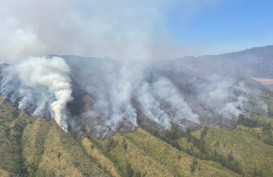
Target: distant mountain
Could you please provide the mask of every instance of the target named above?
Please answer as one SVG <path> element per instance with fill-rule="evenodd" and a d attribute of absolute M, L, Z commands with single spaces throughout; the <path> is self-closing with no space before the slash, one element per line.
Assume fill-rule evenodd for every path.
<path fill-rule="evenodd" d="M 178 71 L 182 70 L 191 73 L 197 73 L 201 76 L 208 77 L 209 75 L 217 73 L 217 74 L 237 76 L 240 75 L 251 77 L 266 78 L 273 78 L 273 45 L 269 46 L 261 47 L 257 47 L 237 52 L 230 53 L 218 55 L 209 55 L 197 57 L 184 57 L 179 59 L 167 61 L 163 61 L 159 62 L 162 69 L 164 68 L 164 66 L 170 70 Z"/>

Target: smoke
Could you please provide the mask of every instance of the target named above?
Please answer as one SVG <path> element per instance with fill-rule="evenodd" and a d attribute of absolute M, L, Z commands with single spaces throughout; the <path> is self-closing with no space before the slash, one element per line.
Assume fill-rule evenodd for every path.
<path fill-rule="evenodd" d="M 215 113 L 221 117 L 227 119 L 237 119 L 240 114 L 247 116 L 250 112 L 250 108 L 249 101 L 250 90 L 246 88 L 244 83 L 241 81 L 237 81 L 231 78 L 222 77 L 214 75 L 209 79 L 209 83 L 207 83 L 199 88 L 200 89 L 199 94 L 199 98 L 200 102 L 210 109 Z"/>
<path fill-rule="evenodd" d="M 184 39 L 176 39 L 182 34 L 172 34 L 180 28 L 184 20 L 187 21 L 201 10 L 218 4 L 223 1 L 212 0 L 205 3 L 200 0 L 168 0 L 135 1 L 83 0 L 23 0 L 19 3 L 14 0 L 5 1 L 0 0 L 0 40 L 0 58 L 4 58 L 8 61 L 19 61 L 2 70 L 1 94 L 21 109 L 30 113 L 34 116 L 53 117 L 59 126 L 66 131 L 70 123 L 79 121 L 76 118 L 69 123 L 68 118 L 67 102 L 72 101 L 72 82 L 70 78 L 71 73 L 73 81 L 74 94 L 80 90 L 90 99 L 84 100 L 84 112 L 77 116 L 80 120 L 84 117 L 86 125 L 96 129 L 104 136 L 109 131 L 115 131 L 121 128 L 123 124 L 130 127 L 137 127 L 141 125 L 140 117 L 144 115 L 147 122 L 152 122 L 161 126 L 165 129 L 170 129 L 175 124 L 184 130 L 189 123 L 197 125 L 204 121 L 206 115 L 199 110 L 205 109 L 227 120 L 237 119 L 240 114 L 248 115 L 251 108 L 248 95 L 252 93 L 242 82 L 219 76 L 206 79 L 213 72 L 205 66 L 210 66 L 215 72 L 219 73 L 219 67 L 224 73 L 231 71 L 237 63 L 232 62 L 222 67 L 224 60 L 219 60 L 214 64 L 216 60 L 212 60 L 203 65 L 201 60 L 183 62 L 169 61 L 175 65 L 167 69 L 167 62 L 157 63 L 149 63 L 148 59 L 159 59 L 174 58 L 189 55 L 188 50 L 195 55 L 199 52 L 188 46 L 182 45 Z M 19 60 L 31 56 L 43 56 L 49 54 L 59 55 L 66 54 L 92 56 L 100 56 L 84 61 L 77 58 L 72 60 L 67 57 L 66 61 L 58 57 L 31 57 L 25 60 Z M 266 104 L 260 103 L 260 110 L 267 110 Z M 176 24 L 176 18 L 181 18 L 181 24 Z M 118 59 L 114 61 L 100 58 L 109 58 Z M 250 63 L 248 57 L 243 63 Z M 195 83 L 200 80 L 204 81 L 203 84 Z M 175 75 L 175 79 L 169 77 Z"/>
<path fill-rule="evenodd" d="M 118 61 L 99 59 L 93 58 L 89 60 L 79 60 L 79 62 L 72 57 L 72 59 L 68 58 L 67 62 L 71 65 L 73 76 L 75 80 L 83 90 L 91 96 L 91 99 L 85 101 L 85 104 L 90 105 L 85 111 L 84 116 L 85 126 L 91 126 L 93 131 L 98 130 L 103 137 L 106 131 L 115 131 L 126 125 L 128 130 L 142 125 L 138 123 L 141 116 L 145 115 L 144 122 L 153 122 L 159 125 L 165 129 L 171 129 L 173 124 L 185 128 L 184 121 L 191 122 L 195 124 L 199 124 L 198 115 L 194 114 L 183 97 L 174 84 L 170 80 L 159 73 L 155 75 L 153 68 L 152 63 L 141 62 L 137 61 Z M 104 132 L 100 132 L 103 128 Z"/>
<path fill-rule="evenodd" d="M 198 116 L 199 115 L 194 114 L 191 109 L 185 101 L 181 93 L 179 93 L 175 85 L 169 80 L 165 77 L 161 77 L 154 83 L 153 84 L 153 91 L 155 96 L 162 100 L 165 104 L 168 110 L 172 113 L 171 117 L 175 120 L 172 121 L 178 125 L 182 118 L 183 119 L 190 121 L 190 122 L 199 123 Z"/>
<path fill-rule="evenodd" d="M 142 0 L 136 2 L 131 0 L 125 1 L 120 0 L 113 2 L 106 0 L 100 0 L 90 1 L 82 0 L 38 1 L 34 0 L 28 1 L 21 1 L 19 6 L 17 1 L 12 0 L 8 2 L 4 1 L 0 1 L 0 17 L 5 20 L 0 22 L 2 46 L 0 46 L 0 57 L 5 58 L 20 58 L 31 55 L 58 54 L 68 54 L 107 57 L 119 59 L 141 59 L 150 57 L 150 50 L 154 44 L 164 40 L 160 36 L 166 33 L 165 14 L 169 6 L 173 4 L 175 0 L 167 2 L 160 0 L 154 0 L 147 2 Z"/>
<path fill-rule="evenodd" d="M 142 71 L 144 66 L 127 62 L 118 65 L 115 63 L 108 62 L 104 62 L 99 66 L 92 66 L 97 68 L 91 69 L 86 74 L 92 77 L 86 79 L 84 85 L 82 85 L 85 90 L 94 97 L 95 101 L 92 110 L 88 110 L 91 117 L 100 117 L 101 121 L 104 121 L 106 126 L 111 127 L 111 129 L 115 130 L 117 126 L 121 121 L 125 119 L 130 122 L 135 126 L 137 125 L 137 114 L 136 110 L 132 104 L 132 97 L 138 86 L 142 80 Z"/>
<path fill-rule="evenodd" d="M 184 129 L 194 127 L 204 123 L 228 126 L 233 125 L 242 113 L 246 117 L 250 116 L 257 104 L 261 105 L 259 109 L 266 112 L 266 105 L 260 100 L 256 100 L 253 105 L 253 98 L 259 98 L 259 89 L 249 85 L 245 85 L 249 82 L 241 78 L 227 77 L 217 74 L 208 78 L 204 78 L 200 74 L 181 67 L 177 70 L 172 69 L 177 67 L 177 61 L 159 62 L 153 62 L 149 63 L 136 61 L 118 61 L 103 59 L 93 58 L 67 57 L 67 62 L 71 67 L 74 79 L 79 85 L 90 97 L 90 99 L 85 99 L 84 104 L 91 106 L 85 108 L 84 117 L 84 126 L 90 127 L 100 138 L 109 135 L 109 131 L 114 132 L 121 129 L 131 131 L 133 127 L 158 125 L 164 129 L 170 129 L 174 126 Z M 168 65 L 163 63 L 169 63 Z"/>
<path fill-rule="evenodd" d="M 157 59 L 176 58 L 185 55 L 189 55 L 190 50 L 196 55 L 197 52 L 196 47 L 181 45 L 181 40 L 177 40 L 177 36 L 173 34 L 171 24 L 174 23 L 173 13 L 177 13 L 176 17 L 189 16 L 193 16 L 203 10 L 211 7 L 215 4 L 214 0 L 208 3 L 204 3 L 200 0 L 191 1 L 187 0 L 172 0 L 166 1 L 162 0 L 138 1 L 129 0 L 125 1 L 121 0 L 112 1 L 106 0 L 94 0 L 90 1 L 84 0 L 50 0 L 46 1 L 42 0 L 23 0 L 19 3 L 15 0 L 0 0 L 0 37 L 1 41 L 0 48 L 0 58 L 11 59 L 18 59 L 30 56 L 41 56 L 49 54 L 66 54 L 86 56 L 95 56 L 119 59 Z M 181 12 L 195 12 L 190 15 Z"/>
<path fill-rule="evenodd" d="M 7 99 L 14 103 L 18 102 L 19 109 L 27 111 L 31 111 L 33 116 L 42 116 L 44 117 L 50 114 L 61 128 L 66 131 L 68 126 L 67 123 L 66 106 L 68 102 L 72 100 L 72 96 L 71 95 L 72 91 L 70 78 L 69 76 L 70 72 L 70 68 L 62 58 L 56 57 L 49 58 L 43 57 L 38 58 L 36 57 L 31 57 L 23 61 L 12 65 L 11 65 L 4 69 L 2 76 L 1 87 L 1 94 Z M 34 110 L 28 110 L 32 108 Z"/>
<path fill-rule="evenodd" d="M 66 131 L 68 126 L 75 130 L 81 130 L 89 127 L 97 137 L 105 137 L 117 131 L 132 131 L 135 127 L 155 125 L 165 130 L 173 128 L 174 126 L 184 130 L 187 128 L 196 127 L 202 123 L 231 125 L 242 113 L 246 118 L 253 112 L 254 108 L 259 112 L 267 112 L 267 105 L 261 100 L 259 100 L 259 90 L 251 87 L 238 78 L 225 77 L 216 74 L 207 79 L 197 77 L 194 72 L 183 74 L 184 69 L 179 70 L 178 76 L 170 65 L 163 67 L 158 67 L 157 65 L 162 66 L 162 62 L 119 61 L 95 58 L 68 57 L 64 59 L 57 57 L 48 58 L 44 57 L 33 57 L 18 63 L 11 65 L 2 67 L 1 94 L 14 104 L 18 104 L 19 109 L 30 113 L 34 116 L 53 117 L 59 126 Z M 76 101 L 72 101 L 72 82 L 73 86 Z M 74 114 L 72 109 L 80 109 L 77 114 Z M 67 103 L 71 101 L 69 107 L 71 110 L 67 110 Z M 67 114 L 71 111 L 71 115 L 69 121 Z M 70 75 L 73 79 L 71 82 Z M 218 121 L 215 123 L 211 121 Z"/>
<path fill-rule="evenodd" d="M 186 120 L 198 124 L 199 122 L 199 116 L 193 113 L 191 109 L 184 99 L 182 95 L 178 91 L 176 87 L 170 80 L 165 77 L 160 76 L 150 84 L 146 82 L 144 82 L 137 95 L 138 102 L 140 103 L 143 113 L 149 118 L 161 125 L 167 129 L 171 129 L 171 124 L 177 125 L 184 129 L 186 128 L 182 121 Z"/>
<path fill-rule="evenodd" d="M 171 127 L 171 125 L 169 117 L 161 108 L 160 106 L 160 102 L 154 98 L 150 84 L 146 82 L 145 81 L 138 91 L 137 96 L 138 94 L 138 101 L 139 101 L 141 106 L 141 110 L 143 113 L 145 115 L 152 120 L 157 123 L 168 129 L 172 128 Z"/>
<path fill-rule="evenodd" d="M 8 16 L 4 18 L 1 18 L 0 27 L 1 28 L 0 33 L 1 44 L 0 45 L 0 57 L 4 60 L 3 58 L 7 58 L 11 59 L 12 58 L 23 57 L 27 57 L 30 55 L 36 55 L 40 53 L 42 53 L 44 47 L 39 40 L 37 36 L 34 31 L 30 28 L 26 27 L 21 27 L 21 25 L 16 19 L 11 16 Z M 0 6 L 0 16 L 4 15 L 3 14 L 3 11 L 1 11 L 2 6 L 1 8 Z"/>

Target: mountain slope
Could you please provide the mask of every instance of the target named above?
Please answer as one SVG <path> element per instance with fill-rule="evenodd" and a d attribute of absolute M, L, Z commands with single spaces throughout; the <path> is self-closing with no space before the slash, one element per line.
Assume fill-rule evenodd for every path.
<path fill-rule="evenodd" d="M 0 117 L 1 123 L 1 158 L 0 165 L 1 171 L 1 176 L 75 176 L 109 176 L 110 173 L 113 176 L 127 176 L 130 174 L 152 176 L 190 176 L 194 175 L 199 176 L 238 176 L 237 174 L 225 168 L 214 162 L 208 161 L 196 160 L 197 171 L 191 171 L 191 166 L 193 162 L 193 157 L 171 146 L 142 129 L 139 129 L 135 132 L 127 134 L 118 134 L 109 139 L 103 140 L 97 140 L 91 137 L 82 139 L 82 143 L 76 138 L 64 132 L 52 121 L 47 121 L 39 118 L 34 120 L 24 113 L 20 113 L 4 100 L 2 100 Z"/>
<path fill-rule="evenodd" d="M 14 108 L 8 103 L 1 98 L 0 99 L 0 104 L 1 102 L 0 109 L 0 123 L 0 154 L 1 158 L 0 163 L 0 176 L 11 176 L 11 175 L 20 173 L 21 174 L 26 174 L 25 169 L 23 161 L 22 152 L 21 146 L 20 145 L 21 133 L 16 130 L 21 128 L 17 118 L 18 114 L 18 110 Z M 21 114 L 20 119 L 24 119 L 26 115 L 22 115 Z"/>
<path fill-rule="evenodd" d="M 264 48 L 256 48 L 240 52 L 215 56 L 206 56 L 194 58 L 185 58 L 172 61 L 156 61 L 143 66 L 136 63 L 130 63 L 93 58 L 86 58 L 71 56 L 63 56 L 71 69 L 70 75 L 66 77 L 69 85 L 71 85 L 73 101 L 69 102 L 66 108 L 67 112 L 68 133 L 62 130 L 53 120 L 50 107 L 55 98 L 53 93 L 49 94 L 50 99 L 43 102 L 44 91 L 49 91 L 48 87 L 40 88 L 29 88 L 28 84 L 20 88 L 20 81 L 11 75 L 8 79 L 11 83 L 8 88 L 1 87 L 2 91 L 11 91 L 5 96 L 6 100 L 0 97 L 0 176 L 113 176 L 117 177 L 138 176 L 218 176 L 273 176 L 273 116 L 273 91 L 249 77 L 267 77 L 271 76 L 270 64 L 273 47 L 269 46 Z M 31 113 L 41 106 L 48 106 L 41 113 L 42 118 Z M 161 120 L 170 120 L 170 128 L 164 127 L 166 122 Z M 0 77 L 5 77 L 9 73 L 3 72 Z M 17 110 L 23 105 L 25 112 Z M 5 70 L 6 65 L 1 65 L 1 71 Z M 50 64 L 52 59 L 44 59 Z M 31 103 L 27 104 L 28 99 L 33 99 Z M 138 78 L 142 73 L 146 76 Z M 16 84 L 12 85 L 14 80 Z"/>
<path fill-rule="evenodd" d="M 66 133 L 57 126 L 55 122 L 38 119 L 34 120 L 24 113 L 20 113 L 8 103 L 1 98 L 2 102 L 0 106 L 1 112 L 1 131 L 0 135 L 1 139 L 1 146 L 0 150 L 1 162 L 0 160 L 1 175 L 14 176 L 72 176 L 109 176 L 107 172 L 85 153 L 79 142 L 70 135 Z"/>
<path fill-rule="evenodd" d="M 21 113 L 1 98 L 0 112 L 1 130 L 0 136 L 1 144 L 0 153 L 1 157 L 0 166 L 0 172 L 1 176 L 110 176 L 218 176 L 250 176 L 256 174 L 270 177 L 273 173 L 272 169 L 273 155 L 273 146 L 265 143 L 264 140 L 272 137 L 272 127 L 268 125 L 269 121 L 273 123 L 273 119 L 259 116 L 255 116 L 250 120 L 257 120 L 255 127 L 250 127 L 242 124 L 234 130 L 214 128 L 206 128 L 206 132 L 202 129 L 177 136 L 178 132 L 168 135 L 167 142 L 140 128 L 131 133 L 118 134 L 110 138 L 103 140 L 98 140 L 91 136 L 81 138 L 72 136 L 60 129 L 55 122 L 41 119 L 34 119 L 23 113 Z M 228 162 L 232 158 L 230 162 L 237 164 L 242 171 L 237 171 L 234 167 L 222 162 Z M 202 147 L 202 138 L 204 142 L 205 149 L 200 148 L 199 140 Z"/>

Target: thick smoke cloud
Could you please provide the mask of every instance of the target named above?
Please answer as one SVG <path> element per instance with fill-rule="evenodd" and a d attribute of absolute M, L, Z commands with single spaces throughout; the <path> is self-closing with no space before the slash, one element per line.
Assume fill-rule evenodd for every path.
<path fill-rule="evenodd" d="M 181 12 L 192 12 L 184 14 L 187 16 L 192 16 L 205 8 L 210 7 L 217 3 L 213 0 L 206 4 L 199 0 L 192 1 L 186 0 L 152 0 L 148 1 L 142 0 L 137 1 L 131 0 L 118 0 L 114 1 L 106 0 L 94 0 L 90 1 L 84 0 L 50 0 L 46 1 L 42 0 L 21 0 L 19 3 L 15 0 L 0 0 L 0 37 L 1 41 L 0 48 L 0 58 L 5 59 L 18 59 L 30 56 L 41 56 L 51 54 L 69 54 L 85 56 L 94 56 L 118 59 L 160 59 L 175 58 L 190 54 L 188 51 L 195 55 L 198 51 L 188 46 L 181 46 L 173 35 L 169 26 L 173 19 L 171 13 L 173 8 L 182 7 Z"/>
<path fill-rule="evenodd" d="M 159 124 L 168 129 L 171 128 L 171 123 L 168 115 L 161 109 L 160 104 L 160 103 L 153 95 L 152 89 L 149 83 L 145 82 L 144 82 L 138 91 L 137 96 L 138 94 L 138 101 L 139 101 L 141 106 L 141 110 L 143 113 L 145 115 L 150 118 L 155 122 Z"/>
<path fill-rule="evenodd" d="M 72 57 L 67 60 L 72 69 L 73 77 L 81 89 L 87 92 L 91 98 L 85 100 L 85 104 L 90 105 L 85 111 L 84 116 L 84 126 L 91 126 L 91 129 L 101 137 L 107 136 L 109 131 L 113 132 L 125 127 L 130 131 L 132 127 L 160 125 L 163 129 L 167 130 L 173 128 L 173 126 L 178 127 L 184 130 L 190 127 L 196 127 L 204 122 L 212 125 L 233 126 L 241 114 L 248 118 L 252 112 L 254 107 L 258 108 L 261 105 L 259 109 L 266 113 L 266 105 L 259 98 L 259 89 L 250 85 L 248 80 L 215 74 L 208 78 L 199 77 L 199 73 L 190 72 L 181 68 L 178 73 L 169 65 L 163 65 L 166 67 L 158 67 L 162 62 L 143 63 L 136 61 L 128 61 L 130 62 L 108 60 L 93 58 L 86 59 L 78 58 L 79 62 Z M 173 67 L 177 65 L 175 61 L 172 61 Z M 189 73 L 184 74 L 185 70 Z"/>
<path fill-rule="evenodd" d="M 70 77 L 69 76 L 70 72 L 70 68 L 63 59 L 58 57 L 54 57 L 50 59 L 45 57 L 38 58 L 29 58 L 21 62 L 11 65 L 4 69 L 1 83 L 1 94 L 8 99 L 13 103 L 18 102 L 19 109 L 31 112 L 33 116 L 42 116 L 44 117 L 50 114 L 61 128 L 66 131 L 68 126 L 67 123 L 66 106 L 68 102 L 72 100 L 71 92 L 72 93 Z M 32 108 L 34 110 L 29 110 Z"/>
<path fill-rule="evenodd" d="M 236 81 L 230 78 L 228 78 L 213 76 L 215 77 L 210 78 L 210 82 L 205 87 L 204 86 L 200 92 L 201 97 L 200 95 L 201 102 L 202 102 L 207 105 L 206 106 L 215 111 L 218 115 L 228 119 L 237 119 L 240 114 L 245 114 L 243 113 L 248 112 L 247 105 L 248 104 L 247 91 L 245 88 L 244 84 L 242 82 L 236 83 Z"/>
<path fill-rule="evenodd" d="M 137 95 L 138 100 L 141 106 L 143 113 L 148 117 L 153 119 L 153 120 L 167 129 L 171 129 L 171 123 L 179 126 L 184 129 L 186 128 L 182 121 L 186 120 L 198 124 L 199 122 L 199 116 L 193 113 L 191 109 L 184 99 L 182 95 L 178 91 L 176 87 L 170 80 L 165 77 L 161 76 L 150 84 L 146 82 L 144 82 Z"/>
<path fill-rule="evenodd" d="M 112 131 L 115 131 L 123 125 L 126 121 L 126 125 L 132 127 L 138 127 L 139 117 L 143 115 L 145 116 L 145 121 L 151 121 L 160 125 L 165 129 L 170 129 L 174 123 L 182 128 L 186 128 L 183 121 L 188 121 L 198 125 L 199 119 L 198 115 L 194 114 L 178 89 L 170 80 L 159 73 L 157 74 L 153 73 L 152 65 L 144 62 L 132 61 L 127 62 L 98 59 L 82 60 L 78 63 L 75 59 L 69 59 L 68 62 L 71 66 L 74 79 L 78 83 L 80 87 L 90 95 L 92 99 L 87 100 L 85 104 L 91 105 L 84 114 L 86 123 L 99 130 L 108 128 Z"/>
<path fill-rule="evenodd" d="M 31 28 L 25 27 L 20 27 L 20 25 L 18 21 L 12 17 L 7 17 L 5 18 L 1 18 L 0 27 L 1 28 L 0 33 L 0 37 L 1 41 L 0 46 L 0 58 L 2 58 L 2 61 L 8 62 L 8 59 L 14 59 L 18 57 L 18 56 L 23 57 L 27 57 L 30 55 L 37 55 L 44 52 L 44 45 L 39 41 L 38 37 Z M 9 58 L 7 59 L 3 60 L 5 59 L 3 58 Z"/>
<path fill-rule="evenodd" d="M 12 65 L 6 66 L 2 65 L 1 93 L 5 98 L 18 105 L 19 109 L 26 111 L 34 116 L 53 117 L 59 126 L 65 130 L 70 126 L 72 131 L 81 130 L 87 128 L 91 128 L 92 132 L 98 137 L 106 137 L 115 132 L 120 130 L 131 131 L 137 127 L 142 126 L 144 127 L 156 125 L 162 130 L 168 130 L 174 127 L 178 127 L 183 130 L 193 127 L 196 127 L 203 123 L 208 123 L 214 125 L 226 125 L 228 126 L 236 121 L 241 114 L 247 117 L 252 113 L 254 107 L 261 113 L 267 113 L 267 106 L 263 101 L 259 100 L 259 89 L 252 90 L 250 85 L 245 85 L 244 80 L 237 78 L 226 77 L 216 74 L 206 79 L 197 77 L 196 73 L 183 74 L 183 68 L 179 72 L 179 78 L 169 66 L 163 68 L 155 66 L 161 63 L 159 62 L 119 61 L 96 58 L 86 58 L 68 56 L 64 59 L 58 57 L 48 58 L 44 57 L 40 58 L 30 58 L 26 60 Z M 72 82 L 75 99 L 76 100 L 72 101 Z M 78 113 L 74 113 L 72 109 L 77 109 Z M 69 105 L 67 109 L 67 103 L 71 101 Z M 170 70 L 174 76 L 170 75 Z"/>
<path fill-rule="evenodd" d="M 181 93 L 178 92 L 178 90 L 174 84 L 169 80 L 165 77 L 160 77 L 154 84 L 153 82 L 154 95 L 163 101 L 163 105 L 165 102 L 167 109 L 171 112 L 173 120 L 174 123 L 179 124 L 181 120 L 185 119 L 186 120 L 191 121 L 189 122 L 199 123 L 198 116 L 199 115 L 194 114 L 191 109 L 185 101 Z"/>
<path fill-rule="evenodd" d="M 132 104 L 132 97 L 138 86 L 142 80 L 142 74 L 143 66 L 137 64 L 124 62 L 120 66 L 115 63 L 107 62 L 101 65 L 97 70 L 91 70 L 86 74 L 93 77 L 87 79 L 83 88 L 89 93 L 95 97 L 95 103 L 92 110 L 90 110 L 90 117 L 99 117 L 105 121 L 105 124 L 113 129 L 115 129 L 120 122 L 125 118 L 135 126 L 137 125 L 137 113 L 135 109 Z M 98 67 L 97 65 L 92 67 Z"/>
<path fill-rule="evenodd" d="M 169 28 L 172 8 L 181 9 L 182 20 L 188 20 L 202 9 L 219 3 L 221 1 L 213 0 L 205 3 L 200 0 L 174 0 L 166 1 L 162 0 L 140 1 L 129 0 L 125 1 L 94 0 L 90 1 L 84 0 L 50 0 L 46 1 L 38 0 L 23 0 L 19 3 L 14 0 L 5 1 L 0 0 L 0 40 L 0 55 L 1 61 L 17 61 L 30 56 L 42 56 L 50 54 L 68 54 L 92 56 L 97 56 L 101 57 L 84 60 L 75 57 L 72 61 L 67 55 L 66 60 L 58 57 L 49 58 L 43 57 L 34 57 L 21 61 L 2 69 L 1 94 L 21 109 L 30 113 L 34 116 L 53 117 L 61 128 L 67 131 L 68 126 L 82 119 L 102 136 L 106 136 L 109 131 L 115 131 L 121 128 L 124 123 L 129 127 L 136 127 L 141 126 L 140 116 L 146 117 L 144 121 L 156 123 L 165 129 L 170 129 L 174 124 L 182 129 L 187 128 L 188 124 L 195 125 L 205 121 L 201 110 L 209 110 L 212 116 L 218 115 L 227 120 L 237 119 L 240 114 L 247 115 L 250 111 L 249 96 L 250 92 L 242 82 L 224 77 L 214 77 L 207 79 L 212 71 L 206 71 L 204 66 L 195 65 L 196 59 L 191 66 L 192 59 L 188 61 L 189 65 L 182 62 L 182 66 L 173 61 L 176 66 L 167 68 L 164 61 L 161 67 L 155 66 L 161 64 L 151 63 L 145 59 L 174 58 L 189 54 L 189 48 L 181 45 L 176 41 Z M 68 117 L 67 103 L 72 101 L 72 82 L 69 75 L 72 76 L 74 92 L 82 91 L 88 99 L 84 100 L 84 111 L 77 117 L 71 116 L 69 122 Z M 205 84 L 201 85 L 190 79 L 196 78 Z M 266 105 L 261 103 L 261 110 L 267 111 Z M 103 58 L 110 58 L 118 60 L 108 60 Z M 175 79 L 170 76 L 177 74 Z M 221 62 L 219 68 L 223 70 Z M 229 68 L 234 68 L 234 64 Z M 167 72 L 172 72 L 169 76 Z"/>

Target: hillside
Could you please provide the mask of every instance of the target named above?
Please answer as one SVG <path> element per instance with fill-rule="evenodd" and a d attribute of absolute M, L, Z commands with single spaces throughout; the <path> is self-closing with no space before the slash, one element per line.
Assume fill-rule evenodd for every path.
<path fill-rule="evenodd" d="M 79 141 L 75 139 L 68 134 L 64 132 L 52 121 L 47 121 L 40 119 L 34 120 L 24 113 L 20 113 L 8 103 L 2 100 L 0 107 L 1 111 L 1 146 L 0 150 L 1 158 L 0 166 L 1 170 L 1 176 L 78 176 L 84 176 L 88 175 L 97 176 L 110 176 L 102 167 L 97 164 L 95 160 L 87 156 L 86 152 L 84 150 L 80 145 Z"/>
<path fill-rule="evenodd" d="M 160 132 L 167 126 L 166 122 L 175 124 L 184 130 L 187 128 L 195 129 L 199 128 L 204 124 L 234 128 L 239 112 L 243 114 L 247 114 L 253 111 L 253 107 L 260 107 L 259 112 L 267 112 L 266 108 L 263 108 L 263 100 L 258 99 L 260 90 L 264 87 L 271 87 L 271 84 L 264 85 L 260 80 L 270 79 L 271 74 L 271 66 L 273 55 L 273 46 L 266 46 L 249 49 L 242 51 L 212 56 L 186 57 L 174 60 L 168 60 L 144 62 L 132 61 L 124 62 L 115 60 L 91 57 L 69 56 L 61 56 L 71 68 L 71 76 L 73 88 L 72 94 L 75 100 L 67 104 L 72 114 L 81 118 L 75 120 L 77 124 L 84 127 L 89 126 L 92 133 L 100 137 L 106 137 L 115 133 L 115 131 L 129 132 L 133 130 L 136 123 L 140 126 L 146 129 L 156 129 Z M 106 125 L 106 122 L 118 122 L 112 117 L 127 117 L 128 122 L 123 120 L 112 128 Z M 182 121 L 176 122 L 173 120 L 159 122 L 162 117 L 174 117 L 179 114 Z M 248 100 L 253 100 L 250 105 Z M 176 110 L 184 110 L 182 113 Z M 96 130 L 99 124 L 100 130 Z M 196 119 L 197 115 L 200 123 Z M 162 114 L 161 118 L 157 116 Z M 171 97 L 173 99 L 166 100 Z M 117 115 L 113 114 L 115 111 Z"/>
<path fill-rule="evenodd" d="M 12 106 L 1 98 L 0 112 L 1 128 L 1 144 L 0 153 L 1 157 L 0 166 L 0 176 L 100 176 L 203 176 L 239 176 L 243 175 L 252 177 L 254 173 L 264 176 L 272 176 L 273 146 L 263 143 L 265 139 L 272 138 L 272 127 L 266 130 L 259 126 L 263 125 L 262 122 L 273 121 L 273 119 L 261 117 L 252 117 L 262 123 L 254 127 L 248 127 L 244 125 L 238 126 L 235 130 L 215 128 L 205 128 L 184 134 L 178 135 L 174 132 L 169 134 L 166 142 L 163 137 L 159 138 L 140 128 L 131 133 L 123 134 L 118 134 L 108 139 L 102 140 L 98 140 L 91 136 L 79 138 L 74 137 L 63 131 L 57 126 L 55 122 L 41 119 L 34 119 L 12 107 Z M 229 160 L 237 163 L 239 170 L 234 169 L 232 165 L 230 166 L 221 162 Z M 200 151 L 197 141 L 204 141 L 204 150 Z M 220 160 L 212 157 L 221 157 Z M 212 153 L 219 154 L 211 156 Z"/>
<path fill-rule="evenodd" d="M 73 177 L 88 176 L 104 176 L 125 177 L 152 176 L 156 177 L 179 176 L 221 177 L 240 176 L 260 176 L 269 177 L 273 176 L 273 93 L 270 85 L 264 85 L 252 78 L 263 79 L 270 76 L 271 46 L 260 48 L 255 48 L 239 52 L 215 56 L 191 57 L 170 61 L 155 61 L 145 64 L 133 61 L 126 62 L 104 59 L 72 56 L 35 58 L 13 65 L 0 65 L 0 150 L 0 176 L 36 177 L 34 176 L 69 176 Z"/>

